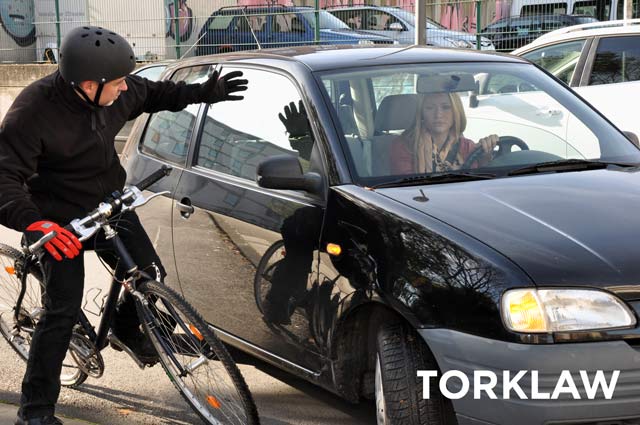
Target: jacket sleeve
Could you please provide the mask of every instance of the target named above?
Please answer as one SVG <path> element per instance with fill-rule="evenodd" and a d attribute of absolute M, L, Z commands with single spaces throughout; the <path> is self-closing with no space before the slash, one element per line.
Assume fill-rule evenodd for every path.
<path fill-rule="evenodd" d="M 17 98 L 13 105 L 8 112 L 0 128 L 0 224 L 18 231 L 23 231 L 32 223 L 41 219 L 41 214 L 38 208 L 31 200 L 26 187 L 26 181 L 37 172 L 37 162 L 42 150 L 40 141 L 34 134 L 30 134 L 29 129 L 34 125 L 23 121 L 21 117 L 27 117 L 31 114 L 17 105 L 24 104 Z"/>
<path fill-rule="evenodd" d="M 131 114 L 130 112 L 129 120 L 135 118 L 144 112 L 148 113 L 152 113 L 164 110 L 174 111 L 179 111 L 185 108 L 189 104 L 201 102 L 201 84 L 187 84 L 183 82 L 163 81 L 153 81 L 134 75 L 129 75 L 126 80 L 129 92 L 125 98 L 134 104 L 130 105 Z"/>

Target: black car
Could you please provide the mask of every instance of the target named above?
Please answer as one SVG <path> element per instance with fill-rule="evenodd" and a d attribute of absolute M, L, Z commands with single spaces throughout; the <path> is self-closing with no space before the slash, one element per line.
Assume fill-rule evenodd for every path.
<path fill-rule="evenodd" d="M 271 6 L 260 6 L 224 7 L 214 12 L 204 24 L 199 35 L 196 51 L 196 55 L 202 55 L 245 50 L 314 44 L 330 45 L 349 44 L 394 44 L 391 38 L 350 29 L 346 24 L 325 10 L 317 11 L 310 7 L 283 6 L 275 4 Z"/>
<path fill-rule="evenodd" d="M 530 15 L 514 16 L 501 19 L 490 24 L 481 31 L 482 35 L 490 39 L 493 43 L 496 49 L 500 51 L 510 51 L 526 45 L 542 35 L 551 31 L 565 27 L 570 26 L 589 23 L 598 21 L 596 18 L 586 15 L 546 14 L 538 15 L 534 14 Z"/>
<path fill-rule="evenodd" d="M 177 288 L 198 309 L 227 344 L 321 386 L 352 402 L 375 397 L 379 424 L 448 424 L 633 423 L 640 420 L 639 328 L 640 298 L 640 214 L 640 152 L 624 135 L 565 86 L 529 62 L 516 57 L 479 52 L 418 47 L 305 47 L 194 58 L 173 64 L 164 75 L 175 81 L 202 82 L 215 66 L 227 72 L 242 70 L 250 85 L 242 101 L 192 105 L 180 112 L 161 112 L 139 118 L 122 156 L 131 183 L 166 163 L 175 171 L 151 189 L 170 193 L 149 206 L 142 219 L 168 271 L 167 283 Z M 506 84 L 527 85 L 528 91 L 505 94 L 496 89 Z M 602 379 L 609 387 L 586 387 L 582 380 Z M 453 154 L 442 156 L 441 134 Z M 436 154 L 406 150 L 413 143 Z M 577 394 L 564 388 L 573 376 Z M 499 135 L 496 151 L 489 151 Z"/>

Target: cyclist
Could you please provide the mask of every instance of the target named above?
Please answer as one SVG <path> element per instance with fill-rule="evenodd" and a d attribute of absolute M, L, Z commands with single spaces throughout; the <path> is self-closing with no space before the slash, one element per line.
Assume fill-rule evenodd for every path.
<path fill-rule="evenodd" d="M 55 406 L 60 390 L 59 377 L 74 325 L 81 307 L 84 275 L 83 251 L 100 245 L 100 239 L 86 241 L 84 248 L 76 237 L 59 225 L 84 215 L 109 195 L 123 187 L 126 176 L 115 151 L 114 137 L 127 121 L 143 113 L 165 110 L 177 111 L 192 103 L 208 103 L 243 99 L 237 93 L 247 89 L 247 81 L 238 70 L 221 77 L 216 71 L 202 84 L 155 82 L 129 74 L 135 67 L 135 54 L 125 38 L 105 28 L 85 26 L 71 30 L 61 44 L 58 71 L 27 86 L 15 100 L 0 127 L 0 224 L 22 232 L 26 241 L 31 243 L 54 230 L 58 235 L 45 246 L 46 252 L 41 259 L 46 275 L 45 310 L 33 336 L 16 424 L 49 425 L 63 424 L 55 415 Z M 144 362 L 153 363 L 155 352 L 140 330 L 133 300 L 129 297 L 120 301 L 112 330 L 116 340 L 124 344 Z M 138 265 L 156 268 L 164 276 L 162 265 L 136 215 L 130 212 L 118 223 L 124 241 Z M 114 256 L 99 250 L 98 254 L 112 266 L 116 266 Z"/>

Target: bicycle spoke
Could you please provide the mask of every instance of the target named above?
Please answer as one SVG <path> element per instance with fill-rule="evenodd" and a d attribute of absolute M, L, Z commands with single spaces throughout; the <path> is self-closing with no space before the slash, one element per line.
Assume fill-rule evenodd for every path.
<path fill-rule="evenodd" d="M 223 360 L 215 353 L 219 349 L 224 349 L 220 342 L 216 342 L 221 348 L 211 346 L 207 338 L 216 338 L 203 322 L 195 322 L 190 316 L 194 310 L 186 311 L 184 305 L 176 305 L 177 300 L 168 298 L 158 291 L 153 290 L 153 294 L 147 292 L 145 295 L 148 301 L 148 311 L 154 322 L 147 327 L 155 337 L 154 343 L 159 352 L 163 365 L 176 385 L 190 404 L 210 424 L 236 424 L 257 423 L 257 416 L 253 419 L 247 419 L 247 400 L 251 400 L 244 382 L 243 394 L 239 394 L 236 380 L 241 379 L 234 364 L 236 375 L 232 378 L 225 362 L 233 362 L 230 358 Z"/>

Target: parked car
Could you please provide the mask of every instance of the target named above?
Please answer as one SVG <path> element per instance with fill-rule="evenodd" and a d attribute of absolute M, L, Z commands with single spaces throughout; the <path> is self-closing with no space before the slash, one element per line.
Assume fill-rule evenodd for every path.
<path fill-rule="evenodd" d="M 274 5 L 272 6 L 240 6 L 224 7 L 213 13 L 203 26 L 200 32 L 196 55 L 202 55 L 235 51 L 312 44 L 316 44 L 315 17 L 315 8 Z M 319 44 L 393 44 L 393 39 L 352 30 L 344 23 L 325 11 L 319 11 Z"/>
<path fill-rule="evenodd" d="M 623 106 L 625 99 L 640 99 L 640 19 L 628 21 L 612 21 L 568 27 L 547 34 L 532 43 L 514 51 L 513 54 L 527 59 L 550 72 L 572 88 L 621 129 L 640 136 L 640 122 L 636 108 Z"/>
<path fill-rule="evenodd" d="M 415 14 L 400 8 L 393 7 L 373 6 L 366 6 L 333 7 L 326 9 L 331 13 L 347 24 L 353 29 L 361 30 L 370 33 L 389 37 L 401 44 L 415 44 Z M 450 30 L 427 17 L 426 28 L 427 45 L 442 47 L 477 48 L 477 38 L 475 34 Z M 481 50 L 494 50 L 493 43 L 487 38 L 481 37 Z"/>
<path fill-rule="evenodd" d="M 599 21 L 591 16 L 585 15 L 547 14 L 549 15 L 531 15 L 515 16 L 504 18 L 490 24 L 481 31 L 484 36 L 492 40 L 496 50 L 508 52 L 523 46 L 531 42 L 544 34 L 560 28 L 581 24 L 584 24 Z"/>
<path fill-rule="evenodd" d="M 204 82 L 212 67 L 221 65 L 226 72 L 241 70 L 250 83 L 242 101 L 192 105 L 179 112 L 164 111 L 139 118 L 121 158 L 131 183 L 167 163 L 174 172 L 150 188 L 169 193 L 150 204 L 141 218 L 167 268 L 166 283 L 181 291 L 227 344 L 321 386 L 352 402 L 375 397 L 378 424 L 474 424 L 609 423 L 619 417 L 630 423 L 640 420 L 639 328 L 640 224 L 640 150 L 563 84 L 522 58 L 458 49 L 412 47 L 305 46 L 193 58 L 175 63 L 164 74 L 164 78 L 191 83 Z M 482 148 L 448 171 L 437 166 L 432 172 L 392 172 L 391 153 L 404 147 L 416 117 L 425 113 L 417 108 L 429 95 L 461 100 L 457 110 L 465 112 L 467 146 L 490 134 L 500 135 L 499 148 L 477 168 Z M 529 373 L 521 382 L 525 397 L 501 395 L 510 384 L 498 384 L 496 399 L 483 392 L 447 399 L 434 378 L 427 394 L 417 373 L 428 369 L 441 375 L 453 371 L 471 381 L 478 370 L 507 374 Z M 568 374 L 593 380 L 598 373 L 609 383 L 617 370 L 621 372 L 611 399 L 596 387 L 591 400 L 575 399 L 565 392 L 560 400 L 531 399 L 533 380 L 538 392 L 549 393 Z M 515 79 L 536 90 L 504 94 L 485 90 Z M 461 389 L 451 380 L 451 393 Z"/>
<path fill-rule="evenodd" d="M 154 81 L 158 80 L 161 74 L 170 62 L 171 61 L 161 61 L 143 65 L 132 72 L 132 74 Z M 118 133 L 115 138 L 115 147 L 117 152 L 120 154 L 131 132 L 135 119 L 134 119 L 127 122 L 123 128 Z"/>

